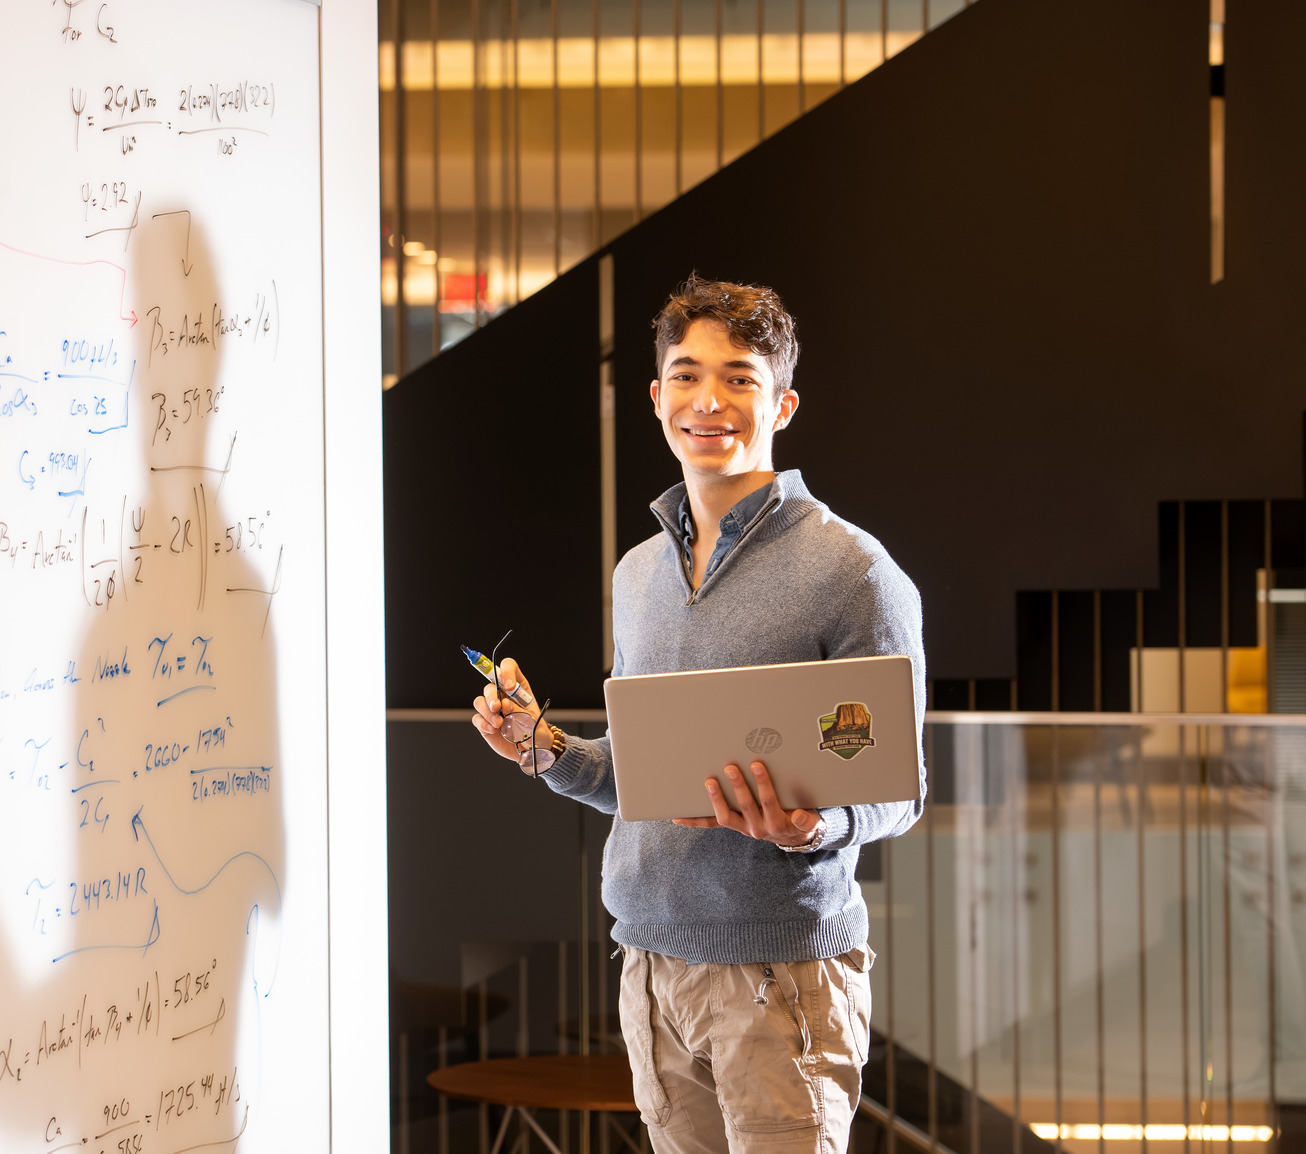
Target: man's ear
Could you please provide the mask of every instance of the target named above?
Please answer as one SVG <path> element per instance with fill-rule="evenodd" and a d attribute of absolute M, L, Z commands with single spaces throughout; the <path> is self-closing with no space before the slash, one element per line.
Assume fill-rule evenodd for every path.
<path fill-rule="evenodd" d="M 787 390 L 780 396 L 779 409 L 774 427 L 775 431 L 784 428 L 790 421 L 799 404 L 799 394 L 792 388 Z"/>
<path fill-rule="evenodd" d="M 650 385 L 650 393 L 656 414 L 660 417 L 660 380 L 654 379 Z"/>

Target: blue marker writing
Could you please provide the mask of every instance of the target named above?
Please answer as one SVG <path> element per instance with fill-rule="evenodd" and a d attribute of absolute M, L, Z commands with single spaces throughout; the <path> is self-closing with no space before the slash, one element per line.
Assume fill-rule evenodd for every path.
<path fill-rule="evenodd" d="M 460 647 L 471 664 L 475 668 L 485 677 L 491 681 L 495 681 L 495 669 L 490 659 L 481 653 L 464 645 Z M 534 704 L 533 697 L 519 684 L 509 695 L 515 701 L 524 708 Z"/>

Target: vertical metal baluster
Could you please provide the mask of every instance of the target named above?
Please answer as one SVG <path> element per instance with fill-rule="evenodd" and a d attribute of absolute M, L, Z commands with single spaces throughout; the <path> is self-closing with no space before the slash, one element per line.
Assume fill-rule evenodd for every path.
<path fill-rule="evenodd" d="M 568 1053 L 567 1012 L 568 1000 L 568 979 L 567 944 L 565 940 L 559 940 L 558 945 L 558 1054 L 564 1055 Z M 558 1123 L 559 1129 L 559 1148 L 566 1154 L 569 1148 L 570 1127 L 569 1111 L 560 1110 Z"/>
<path fill-rule="evenodd" d="M 591 7 L 593 46 L 594 147 L 593 152 L 594 176 L 594 213 L 591 236 L 591 249 L 596 252 L 603 244 L 602 211 L 601 127 L 602 123 L 601 110 L 600 56 L 601 36 L 601 9 L 600 0 L 592 0 Z"/>
<path fill-rule="evenodd" d="M 1145 760 L 1139 751 L 1136 764 L 1137 818 L 1137 897 L 1138 905 L 1137 918 L 1139 973 L 1139 990 L 1140 1120 L 1143 1130 L 1141 1153 L 1147 1153 L 1148 1089 L 1147 973 L 1146 899 L 1145 876 L 1145 817 L 1147 802 L 1145 774 Z"/>
<path fill-rule="evenodd" d="M 487 994 L 488 985 L 486 979 L 481 979 L 477 985 L 478 1058 L 484 1061 L 488 1056 L 489 1052 Z M 481 1154 L 487 1154 L 489 1145 L 489 1125 L 488 1106 L 483 1103 L 478 1106 L 479 1147 Z"/>
<path fill-rule="evenodd" d="M 1212 1112 L 1213 1064 L 1210 1012 L 1211 1008 L 1211 922 L 1209 905 L 1211 901 L 1210 868 L 1210 785 L 1208 751 L 1203 742 L 1202 729 L 1195 730 L 1198 755 L 1198 884 L 1197 907 L 1198 933 L 1198 994 L 1199 1050 L 1201 1077 L 1199 1110 L 1201 1123 L 1204 1127 L 1213 1124 Z"/>
<path fill-rule="evenodd" d="M 405 255 L 403 248 L 406 238 L 407 213 L 406 195 L 406 104 L 404 83 L 403 50 L 406 37 L 405 0 L 394 0 L 392 8 L 395 43 L 394 60 L 394 119 L 395 224 L 394 239 L 396 275 L 396 290 L 394 318 L 394 363 L 397 378 L 403 378 L 407 368 L 407 319 L 404 287 L 405 269 Z"/>
<path fill-rule="evenodd" d="M 967 816 L 970 828 L 969 847 L 970 860 L 967 865 L 970 940 L 969 944 L 970 1028 L 971 1057 L 970 1082 L 970 1154 L 980 1154 L 980 1111 L 979 1018 L 978 1014 L 979 926 L 980 915 L 977 883 L 980 861 L 979 843 L 983 836 L 984 759 L 981 755 L 970 776 L 972 789 L 977 786 L 978 797 L 971 799 Z"/>
<path fill-rule="evenodd" d="M 483 81 L 481 66 L 480 0 L 471 0 L 471 21 L 473 72 L 472 89 L 473 129 L 472 133 L 473 203 L 473 239 L 474 247 L 473 274 L 474 328 L 479 329 L 484 323 L 483 294 L 481 288 L 481 279 L 485 272 L 485 212 L 488 206 L 486 191 L 485 151 L 481 143 L 486 135 Z"/>
<path fill-rule="evenodd" d="M 928 1004 L 927 1008 L 928 1024 L 928 1129 L 931 1151 L 936 1150 L 938 1145 L 936 973 L 935 888 L 935 805 L 928 800 L 925 807 L 926 833 L 927 937 Z M 934 752 L 935 726 L 926 728 L 926 765 L 934 765 Z"/>
<path fill-rule="evenodd" d="M 528 956 L 524 952 L 518 959 L 518 1024 L 516 1049 L 518 1057 L 526 1057 L 529 1053 L 529 985 Z"/>
<path fill-rule="evenodd" d="M 1017 772 L 1014 759 L 1008 759 L 1006 769 L 1009 813 L 1012 896 L 1011 960 L 1012 980 L 1012 1066 L 1013 1084 L 1012 1134 L 1013 1154 L 1021 1154 L 1022 1139 L 1020 1065 L 1021 1060 L 1020 987 L 1020 914 L 1023 898 L 1020 882 L 1021 849 L 1020 843 Z"/>
<path fill-rule="evenodd" d="M 1184 501 L 1178 501 L 1178 621 L 1179 655 L 1178 684 L 1179 712 L 1186 712 L 1188 707 L 1186 687 L 1186 516 Z"/>
<path fill-rule="evenodd" d="M 562 268 L 561 248 L 562 244 L 561 161 L 561 97 L 559 67 L 559 0 L 550 0 L 552 65 L 553 159 L 553 203 L 554 275 L 556 279 Z"/>
<path fill-rule="evenodd" d="M 1233 1148 L 1232 1128 L 1234 1123 L 1233 1111 L 1234 1059 L 1233 1037 L 1232 909 L 1230 868 L 1231 864 L 1231 842 L 1228 767 L 1228 757 L 1222 752 L 1220 768 L 1221 782 L 1221 803 L 1223 876 L 1222 883 L 1224 988 L 1225 1039 L 1226 1051 L 1225 1055 L 1226 1125 L 1228 1129 L 1227 1150 L 1232 1154 Z M 1209 725 L 1207 728 L 1207 748 L 1211 745 Z"/>
<path fill-rule="evenodd" d="M 1060 659 L 1059 636 L 1059 593 L 1054 589 L 1051 593 L 1051 709 L 1057 712 L 1060 708 Z"/>
<path fill-rule="evenodd" d="M 758 144 L 765 138 L 765 99 L 764 76 L 764 0 L 757 0 L 756 5 L 757 21 L 757 75 L 758 97 Z"/>
<path fill-rule="evenodd" d="M 886 994 L 888 1003 L 886 1045 L 886 1105 L 890 1118 L 887 1130 L 887 1144 L 888 1154 L 896 1154 L 896 1060 L 894 986 L 894 919 L 893 896 L 893 839 L 886 839 L 881 843 L 883 847 L 885 909 L 885 947 L 887 967 Z"/>
<path fill-rule="evenodd" d="M 888 0 L 880 0 L 880 18 L 881 24 L 882 58 L 881 63 L 884 63 L 888 58 Z"/>
<path fill-rule="evenodd" d="M 1104 968 L 1102 877 L 1101 769 L 1102 754 L 1100 732 L 1094 730 L 1093 782 L 1093 816 L 1094 828 L 1093 851 L 1094 888 L 1095 996 L 1097 1075 L 1097 1101 L 1098 1147 L 1101 1154 L 1105 1154 L 1105 1140 L 1102 1129 L 1105 1121 Z"/>
<path fill-rule="evenodd" d="M 498 238 L 501 273 L 500 305 L 516 303 L 510 294 L 509 283 L 509 270 L 511 266 L 514 206 L 512 193 L 513 185 L 511 162 L 514 131 L 513 119 L 514 103 L 509 97 L 508 76 L 512 46 L 508 34 L 509 15 L 506 9 L 499 9 L 497 44 L 499 48 L 499 122 L 500 170 L 499 175 L 500 201 Z M 515 66 L 515 54 L 511 60 Z"/>
<path fill-rule="evenodd" d="M 1055 1123 L 1057 1127 L 1056 1150 L 1061 1154 L 1063 1147 L 1061 1132 L 1063 1113 L 1061 916 L 1059 764 L 1060 727 L 1053 726 L 1050 775 L 1051 783 L 1051 835 L 1053 904 L 1052 911 L 1053 936 L 1052 949 L 1053 977 L 1053 1015 L 1054 1089 Z"/>
<path fill-rule="evenodd" d="M 440 0 L 431 0 L 429 5 L 432 48 L 432 93 L 433 109 L 432 146 L 433 168 L 433 244 L 435 251 L 432 345 L 432 356 L 438 355 L 442 344 L 441 317 L 439 305 L 442 295 L 442 274 L 440 266 L 443 255 L 443 224 L 441 202 L 441 189 L 440 74 L 438 58 L 439 46 L 439 10 Z"/>
<path fill-rule="evenodd" d="M 683 190 L 683 98 L 681 76 L 681 0 L 672 0 L 673 36 L 673 53 L 674 155 L 673 160 L 675 193 L 678 198 Z"/>
<path fill-rule="evenodd" d="M 805 88 L 805 7 L 804 0 L 796 0 L 797 40 L 798 60 L 797 83 L 799 116 L 806 112 Z"/>
<path fill-rule="evenodd" d="M 526 1057 L 529 1053 L 529 985 L 528 956 L 523 953 L 518 960 L 518 988 L 519 1010 L 517 1045 L 517 1056 Z M 529 1125 L 525 1120 L 524 1114 L 519 1110 L 518 1117 L 518 1137 L 514 1146 L 514 1150 L 529 1146 Z"/>
<path fill-rule="evenodd" d="M 1184 1149 L 1186 1154 L 1190 1148 L 1190 1031 L 1189 986 L 1188 877 L 1187 787 L 1186 728 L 1181 725 L 1179 731 L 1178 780 L 1178 803 L 1180 866 L 1179 873 L 1180 895 L 1179 911 L 1180 923 L 1179 932 L 1180 936 L 1181 1064 L 1182 1120 L 1185 1128 Z"/>
<path fill-rule="evenodd" d="M 1269 1121 L 1276 1131 L 1273 1151 L 1278 1152 L 1277 1127 L 1278 1123 L 1276 1054 L 1277 1048 L 1276 994 L 1277 976 L 1276 938 L 1277 909 L 1275 887 L 1275 842 L 1274 831 L 1277 818 L 1278 786 L 1271 760 L 1272 740 L 1269 733 L 1263 733 L 1262 738 L 1261 762 L 1265 776 L 1265 794 L 1266 912 L 1268 1055 L 1268 1098 L 1273 1115 Z"/>
<path fill-rule="evenodd" d="M 714 0 L 714 18 L 716 77 L 716 167 L 717 171 L 724 165 L 724 135 L 725 129 L 723 63 L 723 21 L 722 0 Z"/>
<path fill-rule="evenodd" d="M 448 1105 L 448 1098 L 441 1093 L 438 1097 L 437 1116 L 437 1144 L 438 1154 L 449 1154 Z M 448 1065 L 448 1031 L 446 1026 L 442 1025 L 438 1027 L 437 1040 L 437 1067 L 442 1070 Z"/>
<path fill-rule="evenodd" d="M 578 807 L 579 900 L 580 905 L 579 956 L 580 998 L 579 1012 L 580 1054 L 587 1056 L 590 1052 L 590 973 L 589 944 L 589 906 L 588 849 L 586 837 L 585 806 Z"/>
<path fill-rule="evenodd" d="M 513 63 L 513 113 L 514 224 L 513 239 L 514 297 L 519 302 L 522 297 L 522 277 L 524 212 L 522 196 L 521 124 L 520 41 L 520 0 L 511 0 L 510 10 Z"/>
<path fill-rule="evenodd" d="M 398 1042 L 399 1046 L 400 1114 L 399 1141 L 399 1154 L 410 1154 L 410 1149 L 409 1054 L 409 1036 L 407 1026 L 399 1034 Z"/>
<path fill-rule="evenodd" d="M 841 90 L 846 84 L 846 27 L 847 21 L 846 0 L 838 0 L 838 25 L 839 47 L 839 86 Z"/>
<path fill-rule="evenodd" d="M 634 198 L 634 213 L 636 222 L 642 219 L 642 97 L 640 46 L 642 18 L 641 13 L 641 0 L 632 0 L 633 6 L 634 46 Z"/>
<path fill-rule="evenodd" d="M 1220 611 L 1221 631 L 1221 712 L 1229 713 L 1228 695 L 1229 635 L 1229 544 L 1228 501 L 1223 499 L 1220 503 L 1221 523 L 1221 607 Z"/>
<path fill-rule="evenodd" d="M 1144 622 L 1145 600 L 1144 593 L 1141 589 L 1136 591 L 1135 610 L 1135 645 L 1133 662 L 1136 691 L 1136 699 L 1133 704 L 1137 712 L 1143 712 L 1146 707 L 1144 697 L 1143 661 L 1144 643 Z"/>
<path fill-rule="evenodd" d="M 1092 596 L 1093 614 L 1093 708 L 1094 712 L 1102 712 L 1102 658 L 1101 635 L 1101 590 L 1095 589 Z"/>

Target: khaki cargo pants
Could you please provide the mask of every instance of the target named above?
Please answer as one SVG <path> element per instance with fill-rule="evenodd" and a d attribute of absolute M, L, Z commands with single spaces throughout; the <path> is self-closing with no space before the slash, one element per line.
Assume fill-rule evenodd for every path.
<path fill-rule="evenodd" d="M 634 1095 L 657 1154 L 738 1154 L 742 1152 L 841 1154 L 846 1150 L 868 1046 L 870 1010 L 869 970 L 875 956 L 867 949 L 856 949 L 837 958 L 805 962 L 732 965 L 698 964 L 625 946 L 620 998 L 621 1022 L 634 1077 Z"/>

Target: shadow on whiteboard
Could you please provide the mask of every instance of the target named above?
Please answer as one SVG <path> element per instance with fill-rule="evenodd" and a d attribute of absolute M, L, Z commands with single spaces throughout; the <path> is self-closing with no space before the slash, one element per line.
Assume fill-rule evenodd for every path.
<path fill-rule="evenodd" d="M 0 867 L 22 873 L 21 901 L 0 910 L 0 1135 L 4 1149 L 178 1150 L 199 1145 L 228 1150 L 258 1115 L 264 1053 L 260 1021 L 275 988 L 295 976 L 279 972 L 286 851 L 275 644 L 269 611 L 280 582 L 281 556 L 266 527 L 265 501 L 241 455 L 240 425 L 260 417 L 257 390 L 241 389 L 241 363 L 263 330 L 246 294 L 225 293 L 214 246 L 191 213 L 160 213 L 138 223 L 117 285 L 109 262 L 69 263 L 11 250 L 0 253 L 4 276 L 22 295 L 3 290 L 5 356 L 29 378 L 35 412 L 21 414 L 31 483 L 6 513 L 8 538 L 31 543 L 11 559 L 17 595 L 6 610 L 9 651 L 24 653 L 22 667 L 9 663 L 0 764 L 5 767 Z"/>

